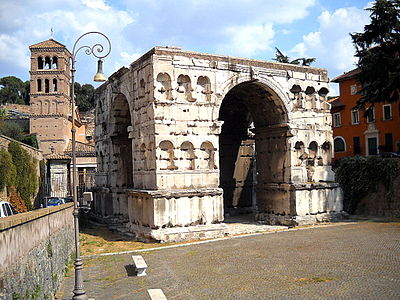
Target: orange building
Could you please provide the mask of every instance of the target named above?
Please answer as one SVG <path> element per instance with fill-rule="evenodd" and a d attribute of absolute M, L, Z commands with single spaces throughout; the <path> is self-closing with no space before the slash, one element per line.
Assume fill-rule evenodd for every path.
<path fill-rule="evenodd" d="M 363 155 L 377 155 L 383 152 L 400 152 L 400 103 L 379 103 L 362 110 L 358 110 L 354 109 L 356 103 L 360 96 L 357 92 L 360 90 L 361 86 L 357 81 L 357 75 L 361 72 L 358 68 L 330 80 L 333 82 L 339 83 L 340 97 L 331 100 L 331 109 L 334 140 L 335 158 L 336 159 L 346 156 Z"/>

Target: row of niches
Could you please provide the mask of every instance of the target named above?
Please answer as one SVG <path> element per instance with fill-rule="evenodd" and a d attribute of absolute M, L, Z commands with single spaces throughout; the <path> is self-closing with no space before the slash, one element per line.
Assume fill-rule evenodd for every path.
<path fill-rule="evenodd" d="M 315 109 L 330 109 L 329 104 L 326 102 L 329 91 L 327 88 L 323 87 L 316 91 L 315 87 L 309 86 L 304 90 L 298 85 L 293 85 L 290 91 L 290 97 L 294 102 L 294 108 Z"/>
<path fill-rule="evenodd" d="M 294 163 L 295 166 L 301 166 L 305 165 L 307 167 L 323 166 L 327 166 L 331 164 L 332 156 L 332 147 L 330 142 L 326 141 L 320 147 L 317 142 L 313 141 L 306 147 L 302 141 L 295 142 L 294 150 L 296 159 Z"/>
<path fill-rule="evenodd" d="M 215 162 L 215 156 L 216 150 L 211 142 L 207 141 L 201 144 L 200 148 L 196 149 L 191 142 L 188 141 L 182 142 L 179 148 L 175 148 L 172 142 L 167 140 L 165 140 L 159 143 L 159 149 L 157 157 L 157 168 L 160 170 L 168 170 L 172 171 L 179 170 L 213 170 L 218 168 Z M 143 143 L 139 148 L 139 160 L 135 162 L 137 170 L 147 170 L 154 169 L 154 150 L 152 146 L 148 147 Z"/>
<path fill-rule="evenodd" d="M 192 82 L 191 78 L 187 75 L 180 74 L 175 82 L 172 81 L 170 75 L 165 72 L 157 74 L 155 86 L 155 96 L 158 100 L 181 101 L 187 101 L 191 102 L 200 101 L 211 101 L 211 96 L 213 92 L 211 88 L 211 84 L 210 79 L 206 76 L 199 76 L 195 82 Z M 150 94 L 153 84 L 151 76 L 149 74 L 146 81 L 142 78 L 139 83 L 139 87 L 137 93 L 138 98 L 143 98 Z"/>
<path fill-rule="evenodd" d="M 34 108 L 34 113 L 43 115 L 48 114 L 55 114 L 62 113 L 62 110 L 67 108 L 64 104 L 63 102 L 60 102 L 56 100 L 35 100 L 33 104 Z"/>

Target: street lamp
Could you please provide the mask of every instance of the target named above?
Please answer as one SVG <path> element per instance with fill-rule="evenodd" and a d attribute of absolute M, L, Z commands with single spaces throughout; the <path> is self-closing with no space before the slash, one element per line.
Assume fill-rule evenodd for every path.
<path fill-rule="evenodd" d="M 76 256 L 74 265 L 75 269 L 75 285 L 73 291 L 74 295 L 72 299 L 86 300 L 88 299 L 86 293 L 83 288 L 83 282 L 82 273 L 83 265 L 80 257 L 79 236 L 79 209 L 77 199 L 76 174 L 76 139 L 75 116 L 75 93 L 74 95 L 75 68 L 76 56 L 81 49 L 85 49 L 85 55 L 92 55 L 98 58 L 98 69 L 93 81 L 102 82 L 107 80 L 102 72 L 102 59 L 109 55 L 111 48 L 111 43 L 107 36 L 100 32 L 92 31 L 94 32 L 88 32 L 80 36 L 76 41 L 73 47 L 72 53 L 71 74 L 71 94 L 72 116 L 72 126 L 71 130 L 72 136 L 72 192 L 74 207 L 73 215 L 74 217 L 74 225 L 75 247 Z M 104 46 L 100 43 L 96 43 L 91 46 L 83 45 L 85 46 L 80 46 L 76 49 L 79 42 L 82 38 L 89 35 L 100 35 L 101 38 L 106 40 L 108 45 L 108 52 L 107 50 L 103 56 Z"/>

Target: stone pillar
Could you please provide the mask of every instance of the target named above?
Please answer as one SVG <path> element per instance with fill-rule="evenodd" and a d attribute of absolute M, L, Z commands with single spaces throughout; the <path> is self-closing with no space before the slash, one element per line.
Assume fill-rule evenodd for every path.
<path fill-rule="evenodd" d="M 69 193 L 68 167 L 70 163 L 70 160 L 49 160 L 50 182 L 50 196 L 55 197 L 68 197 Z"/>

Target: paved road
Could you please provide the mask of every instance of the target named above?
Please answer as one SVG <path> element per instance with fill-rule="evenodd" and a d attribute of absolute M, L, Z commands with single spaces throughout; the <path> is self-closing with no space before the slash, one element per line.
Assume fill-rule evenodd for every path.
<path fill-rule="evenodd" d="M 132 277 L 131 260 L 130 255 L 117 255 L 87 260 L 84 268 L 85 288 L 89 297 L 93 297 L 97 300 L 124 299 L 150 299 L 146 289 L 161 288 L 169 300 L 176 299 L 188 300 L 193 299 L 316 299 L 400 299 L 400 223 L 359 222 L 341 225 L 272 233 L 237 238 L 197 245 L 141 253 L 149 267 L 146 277 Z M 73 276 L 65 279 L 62 289 L 66 300 L 73 290 Z"/>

